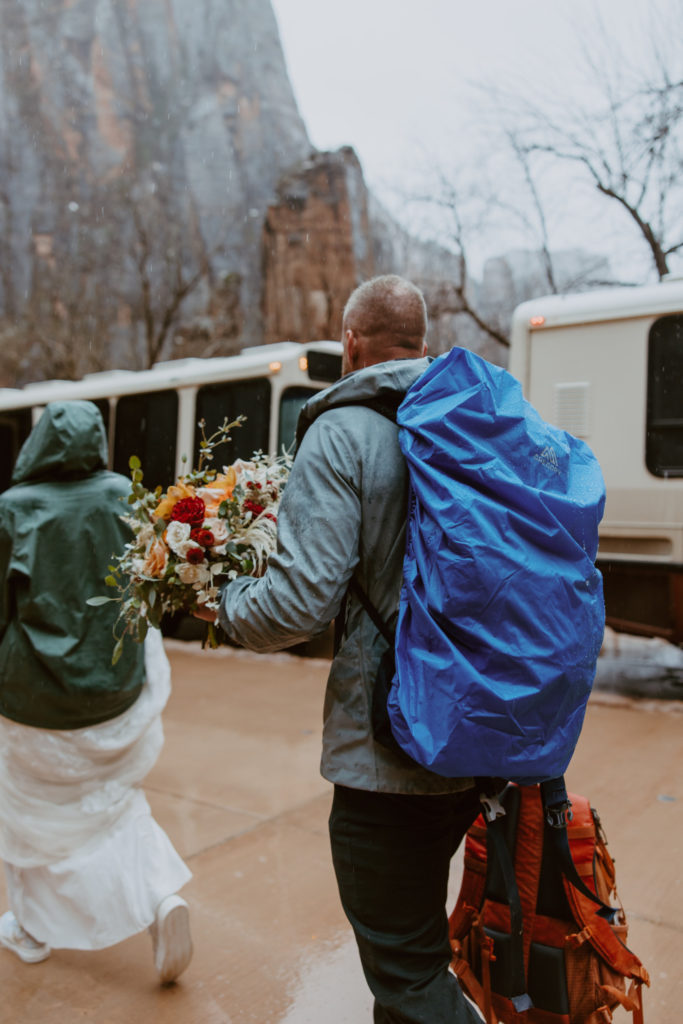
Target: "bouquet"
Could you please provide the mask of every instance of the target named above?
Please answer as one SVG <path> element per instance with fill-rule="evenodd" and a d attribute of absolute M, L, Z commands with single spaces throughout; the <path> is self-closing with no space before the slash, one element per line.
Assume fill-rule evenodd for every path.
<path fill-rule="evenodd" d="M 120 556 L 115 559 L 104 582 L 118 590 L 118 597 L 92 597 L 87 602 L 95 606 L 112 600 L 119 601 L 121 606 L 114 630 L 115 642 L 112 664 L 118 662 L 126 634 L 142 643 L 150 626 L 159 627 L 164 614 L 218 608 L 220 584 L 242 575 L 263 575 L 269 554 L 275 549 L 279 502 L 289 474 L 292 457 L 286 453 L 276 458 L 257 451 L 248 462 L 239 460 L 219 471 L 212 466 L 215 447 L 226 441 L 245 418 L 241 416 L 231 423 L 225 422 L 212 436 L 206 439 L 204 420 L 199 425 L 202 433 L 199 464 L 165 490 L 158 486 L 153 492 L 144 487 L 140 460 L 134 455 L 129 460 L 132 482 L 128 514 L 121 517 L 132 529 L 133 537 Z M 217 647 L 216 627 L 208 623 L 208 643 Z"/>

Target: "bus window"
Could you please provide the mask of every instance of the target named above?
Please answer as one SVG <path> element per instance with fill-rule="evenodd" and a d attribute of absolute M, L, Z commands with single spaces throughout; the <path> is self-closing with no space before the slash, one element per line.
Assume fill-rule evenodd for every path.
<path fill-rule="evenodd" d="M 342 359 L 341 354 L 337 354 L 312 350 L 306 351 L 307 365 L 307 370 L 309 378 L 325 382 L 332 383 L 341 378 L 341 371 Z"/>
<path fill-rule="evenodd" d="M 646 459 L 647 469 L 656 476 L 683 476 L 683 315 L 661 317 L 652 326 L 649 337 Z"/>
<path fill-rule="evenodd" d="M 113 471 L 129 476 L 129 457 L 136 454 L 141 461 L 145 485 L 152 490 L 160 484 L 165 488 L 173 482 L 175 477 L 175 458 L 178 406 L 178 396 L 174 390 L 168 390 L 121 396 L 116 407 Z"/>
<path fill-rule="evenodd" d="M 106 433 L 109 434 L 110 414 L 110 409 L 109 400 L 105 398 L 106 399 L 93 399 L 91 400 L 101 413 Z"/>
<path fill-rule="evenodd" d="M 270 382 L 266 377 L 205 385 L 198 390 L 196 400 L 196 423 L 205 420 L 205 434 L 208 439 L 218 428 L 227 416 L 229 422 L 235 420 L 239 414 L 246 416 L 246 421 L 233 431 L 231 440 L 217 449 L 215 456 L 216 468 L 229 464 L 238 458 L 247 459 L 257 450 L 268 451 L 271 392 Z M 191 465 L 197 465 L 201 432 L 200 427 L 195 426 L 194 452 L 187 454 Z"/>
<path fill-rule="evenodd" d="M 0 414 L 0 491 L 4 491 L 10 486 L 12 473 L 19 450 L 31 431 L 32 425 L 32 417 L 30 408 L 13 411 L 7 411 Z"/>
<path fill-rule="evenodd" d="M 293 446 L 298 418 L 301 409 L 307 400 L 318 391 L 304 387 L 289 387 L 282 394 L 279 415 L 278 446 L 278 453 L 284 447 L 287 451 Z"/>

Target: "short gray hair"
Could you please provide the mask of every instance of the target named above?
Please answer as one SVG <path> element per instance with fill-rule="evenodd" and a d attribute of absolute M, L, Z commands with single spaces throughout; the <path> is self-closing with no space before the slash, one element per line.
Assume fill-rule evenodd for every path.
<path fill-rule="evenodd" d="M 427 310 L 423 294 L 411 281 L 397 275 L 383 275 L 371 279 L 356 288 L 347 301 L 343 314 L 343 330 L 350 329 L 367 337 L 383 334 L 391 336 L 401 345 L 417 345 L 423 343 L 427 330 Z"/>

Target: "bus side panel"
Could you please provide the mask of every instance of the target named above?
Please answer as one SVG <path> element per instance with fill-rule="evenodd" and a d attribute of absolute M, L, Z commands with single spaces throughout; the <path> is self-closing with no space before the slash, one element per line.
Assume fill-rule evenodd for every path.
<path fill-rule="evenodd" d="M 626 320 L 552 327 L 531 332 L 527 396 L 545 419 L 585 439 L 601 463 L 608 496 L 600 532 L 598 564 L 603 573 L 608 624 L 617 629 L 648 636 L 660 636 L 677 643 L 683 642 L 683 479 L 656 477 L 647 470 L 645 455 L 647 402 L 648 334 L 655 317 L 640 317 Z M 572 388 L 581 401 L 581 408 L 562 401 Z"/>
<path fill-rule="evenodd" d="M 646 470 L 644 455 L 648 320 L 584 325 L 571 325 L 532 332 L 529 399 L 545 419 L 562 427 L 568 426 L 558 420 L 559 385 L 585 384 L 586 429 L 577 435 L 586 440 L 600 461 L 608 490 L 613 486 L 649 486 L 652 480 Z"/>

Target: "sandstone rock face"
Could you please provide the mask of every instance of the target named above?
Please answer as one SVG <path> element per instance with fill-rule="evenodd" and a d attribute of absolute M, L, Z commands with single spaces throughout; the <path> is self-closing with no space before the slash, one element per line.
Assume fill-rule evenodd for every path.
<path fill-rule="evenodd" d="M 78 325 L 93 346 L 105 325 L 120 333 L 152 311 L 160 328 L 174 287 L 177 299 L 207 308 L 214 291 L 239 274 L 241 342 L 257 343 L 262 337 L 260 241 L 264 211 L 284 170 L 307 155 L 311 147 L 291 91 L 270 0 L 39 0 L 2 0 L 0 7 L 0 313 L 13 318 L 45 299 L 54 317 Z"/>
<path fill-rule="evenodd" d="M 263 293 L 264 341 L 268 343 L 283 340 L 303 341 L 340 338 L 343 305 L 355 286 L 375 273 L 367 192 L 358 160 L 352 149 L 344 148 L 336 153 L 315 153 L 278 184 L 278 201 L 267 210 L 263 232 L 264 288 Z"/>

